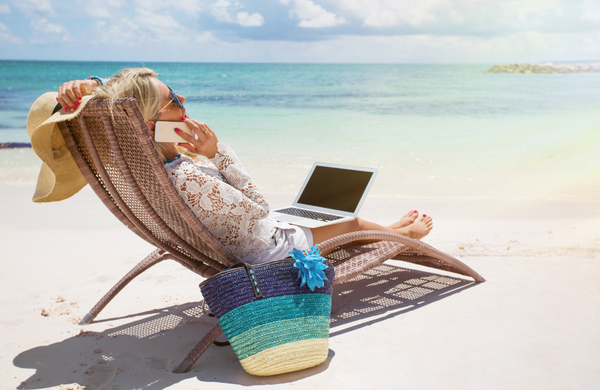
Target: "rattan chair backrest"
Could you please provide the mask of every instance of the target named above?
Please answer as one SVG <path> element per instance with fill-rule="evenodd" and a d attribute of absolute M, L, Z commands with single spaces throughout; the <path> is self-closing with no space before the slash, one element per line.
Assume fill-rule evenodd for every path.
<path fill-rule="evenodd" d="M 187 267 L 202 275 L 214 273 L 239 262 L 239 258 L 221 244 L 202 224 L 192 212 L 174 187 L 154 146 L 153 141 L 135 99 L 118 99 L 111 105 L 109 101 L 93 101 L 75 118 L 59 126 L 71 153 L 88 182 L 107 207 L 124 223 L 138 235 L 154 245 L 171 253 Z"/>

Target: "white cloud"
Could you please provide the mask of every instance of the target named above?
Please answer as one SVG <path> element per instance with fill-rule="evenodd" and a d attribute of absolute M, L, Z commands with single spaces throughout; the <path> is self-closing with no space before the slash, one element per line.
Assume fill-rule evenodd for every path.
<path fill-rule="evenodd" d="M 242 6 L 238 3 L 233 5 L 227 0 L 219 0 L 211 6 L 211 10 L 212 14 L 218 21 L 237 24 L 246 27 L 254 27 L 264 25 L 264 19 L 262 15 L 258 13 L 249 14 L 248 12 L 242 11 L 232 14 Z"/>
<path fill-rule="evenodd" d="M 363 22 L 363 26 L 376 28 L 407 27 L 411 28 L 411 33 L 418 32 L 439 34 L 468 33 L 472 34 L 493 33 L 510 33 L 518 31 L 551 31 L 562 32 L 566 30 L 577 31 L 579 18 L 596 21 L 600 21 L 600 0 L 580 0 L 576 2 L 565 0 L 403 0 L 331 0 L 338 8 L 351 13 Z"/>
<path fill-rule="evenodd" d="M 162 9 L 167 8 L 168 5 L 162 0 L 134 0 L 133 2 L 136 7 L 138 8 L 142 8 L 153 11 L 161 10 Z"/>
<path fill-rule="evenodd" d="M 31 22 L 31 26 L 36 30 L 48 34 L 61 34 L 65 35 L 68 34 L 67 29 L 57 24 L 49 23 L 47 19 L 44 18 L 39 20 L 38 22 Z"/>
<path fill-rule="evenodd" d="M 542 16 L 549 11 L 552 11 L 559 15 L 564 15 L 563 4 L 567 2 L 559 0 L 531 0 L 527 1 L 517 0 L 511 0 L 509 1 L 498 2 L 498 5 L 503 9 L 507 11 L 509 15 L 515 15 L 517 19 L 526 19 L 532 16 Z"/>
<path fill-rule="evenodd" d="M 11 43 L 20 44 L 24 41 L 19 37 L 13 36 L 12 34 L 4 32 L 0 32 L 0 44 L 5 43 Z"/>
<path fill-rule="evenodd" d="M 178 20 L 183 16 L 193 16 L 201 10 L 201 4 L 196 0 L 180 0 L 175 4 L 165 0 L 134 0 L 130 6 L 120 0 L 77 0 L 81 7 L 85 8 L 87 12 L 95 21 L 92 25 L 91 31 L 96 40 L 106 43 L 123 45 L 127 47 L 141 46 L 167 42 L 173 42 L 169 47 L 175 47 L 179 44 L 186 43 L 193 38 L 194 32 L 185 28 Z M 187 10 L 185 14 L 176 10 L 183 8 Z"/>
<path fill-rule="evenodd" d="M 92 25 L 92 32 L 94 35 L 94 42 L 98 42 L 107 45 L 116 45 L 120 47 L 125 47 L 128 49 L 140 45 L 140 40 L 144 38 L 144 34 L 140 29 L 138 25 L 132 20 L 128 18 L 114 19 L 111 24 L 110 24 L 103 20 L 97 21 Z"/>
<path fill-rule="evenodd" d="M 443 36 L 427 34 L 391 36 L 343 36 L 328 41 L 310 42 L 286 42 L 281 44 L 265 42 L 261 45 L 252 42 L 253 53 L 249 50 L 247 55 L 262 56 L 268 61 L 273 61 L 300 62 L 369 63 L 477 63 L 490 64 L 506 62 L 534 62 L 555 61 L 592 58 L 592 55 L 585 56 L 580 54 L 585 35 L 581 34 L 514 33 L 495 37 L 460 36 Z M 250 58 L 240 58 L 236 61 L 250 60 Z M 279 47 L 275 51 L 272 47 Z"/>
<path fill-rule="evenodd" d="M 66 28 L 62 26 L 57 24 L 51 23 L 45 17 L 36 21 L 31 21 L 31 25 L 34 35 L 30 40 L 31 43 L 38 44 L 45 44 L 50 42 L 61 41 L 69 41 L 73 40 L 70 34 Z"/>
<path fill-rule="evenodd" d="M 0 13 L 4 13 L 6 14 L 10 13 L 10 7 L 8 5 L 4 4 L 0 4 Z"/>
<path fill-rule="evenodd" d="M 34 13 L 46 15 L 56 15 L 49 0 L 13 0 L 12 2 L 14 6 L 18 8 L 25 13 L 28 14 Z"/>
<path fill-rule="evenodd" d="M 290 11 L 290 17 L 300 19 L 298 26 L 306 28 L 315 28 L 332 27 L 343 24 L 348 22 L 342 17 L 340 17 L 317 4 L 310 0 L 280 0 L 280 3 L 287 5 L 293 4 L 293 7 Z"/>
<path fill-rule="evenodd" d="M 179 0 L 174 2 L 169 0 L 168 4 L 176 9 L 184 12 L 189 15 L 195 16 L 199 13 L 205 10 L 203 3 L 197 0 Z"/>
<path fill-rule="evenodd" d="M 236 13 L 236 23 L 242 26 L 247 27 L 251 27 L 260 26 L 264 24 L 264 18 L 258 13 L 250 14 L 244 11 Z"/>
<path fill-rule="evenodd" d="M 143 29 L 146 29 L 153 33 L 154 37 L 152 38 L 158 41 L 166 41 L 175 39 L 180 40 L 183 36 L 184 27 L 170 15 L 154 13 L 146 9 L 136 8 L 135 23 Z"/>
<path fill-rule="evenodd" d="M 307 42 L 297 41 L 242 40 L 231 42 L 214 40 L 198 43 L 193 53 L 188 50 L 186 59 L 192 61 L 233 62 L 253 62 L 342 63 L 437 63 L 481 64 L 490 65 L 497 63 L 589 60 L 598 61 L 598 45 L 593 46 L 593 42 L 600 42 L 600 35 L 584 33 L 565 34 L 533 32 L 531 33 L 515 33 L 492 37 L 467 35 L 458 36 L 425 34 L 389 36 L 340 36 L 333 39 Z M 587 43 L 588 52 L 581 49 Z"/>
<path fill-rule="evenodd" d="M 212 5 L 212 13 L 215 18 L 220 21 L 232 23 L 233 19 L 229 10 L 231 3 L 225 0 L 219 0 Z"/>
<path fill-rule="evenodd" d="M 204 10 L 203 2 L 196 0 L 179 0 L 175 1 L 163 0 L 134 0 L 134 3 L 137 8 L 143 8 L 152 11 L 159 12 L 170 13 L 170 10 L 174 10 L 183 11 L 187 15 L 195 16 L 199 13 Z"/>
<path fill-rule="evenodd" d="M 108 19 L 117 17 L 120 9 L 122 6 L 122 2 L 118 0 L 77 0 L 77 4 L 85 9 L 86 13 L 91 17 L 95 19 L 100 18 L 106 18 Z"/>
<path fill-rule="evenodd" d="M 400 24 L 405 24 L 416 26 L 435 21 L 437 12 L 444 11 L 451 7 L 451 3 L 447 0 L 372 0 L 368 1 L 358 0 L 336 0 L 341 8 L 349 10 L 362 20 L 365 26 L 376 27 L 388 27 Z"/>
<path fill-rule="evenodd" d="M 593 22 L 600 22 L 600 3 L 596 0 L 586 0 L 584 4 L 583 10 L 583 14 L 581 18 L 583 20 L 589 20 Z"/>
<path fill-rule="evenodd" d="M 190 34 L 184 26 L 183 26 L 169 14 L 153 12 L 147 9 L 141 8 L 136 8 L 132 19 L 126 16 L 114 17 L 110 20 L 97 20 L 91 27 L 91 32 L 94 37 L 94 41 L 115 46 L 121 46 L 129 48 L 134 47 L 143 47 L 153 51 L 159 51 L 163 48 L 171 48 L 182 47 L 191 39 Z"/>
<path fill-rule="evenodd" d="M 14 36 L 9 32 L 10 30 L 7 26 L 0 22 L 0 45 L 2 42 L 7 43 L 15 43 L 19 44 L 22 43 L 22 39 L 20 37 Z"/>
<path fill-rule="evenodd" d="M 212 33 L 207 31 L 200 34 L 195 37 L 195 42 L 201 44 L 214 43 L 218 43 L 218 41 L 214 36 Z"/>
<path fill-rule="evenodd" d="M 77 4 L 84 9 L 88 15 L 94 19 L 104 18 L 117 20 L 126 16 L 125 12 L 127 8 L 135 8 L 135 10 L 143 10 L 151 13 L 165 15 L 170 15 L 174 14 L 179 17 L 184 16 L 195 16 L 204 9 L 201 1 L 195 0 L 179 0 L 175 2 L 171 2 L 166 0 L 135 0 L 131 2 L 131 5 L 121 0 L 77 0 Z"/>
<path fill-rule="evenodd" d="M 583 42 L 582 49 L 587 52 L 595 54 L 596 56 L 600 55 L 600 34 L 595 34 L 595 38 L 587 37 L 585 38 Z"/>

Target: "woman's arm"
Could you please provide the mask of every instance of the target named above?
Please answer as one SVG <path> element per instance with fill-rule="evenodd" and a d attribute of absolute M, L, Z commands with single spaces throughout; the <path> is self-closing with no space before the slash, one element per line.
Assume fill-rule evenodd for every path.
<path fill-rule="evenodd" d="M 181 195 L 194 211 L 196 215 L 200 216 L 204 213 L 208 215 L 220 215 L 240 221 L 266 218 L 269 213 L 269 206 L 264 197 L 249 178 L 241 177 L 234 179 L 234 183 L 226 183 L 215 177 L 205 174 L 200 167 L 194 164 L 190 160 L 182 162 L 176 169 L 169 172 L 176 187 Z"/>
<path fill-rule="evenodd" d="M 255 202 L 263 204 L 268 208 L 268 204 L 264 196 L 250 176 L 244 168 L 231 147 L 228 144 L 218 143 L 218 151 L 213 159 L 209 159 L 219 170 L 226 179 L 229 184 L 243 193 L 247 197 Z"/>
<path fill-rule="evenodd" d="M 202 155 L 208 158 L 217 168 L 225 178 L 230 185 L 241 192 L 245 196 L 251 200 L 267 207 L 268 209 L 268 204 L 263 195 L 258 189 L 256 185 L 243 167 L 239 159 L 229 145 L 219 142 L 217 137 L 213 130 L 206 124 L 193 119 L 185 117 L 181 119 L 193 130 L 195 137 L 189 135 L 184 132 L 177 133 L 190 143 L 178 144 L 190 150 L 193 153 Z"/>

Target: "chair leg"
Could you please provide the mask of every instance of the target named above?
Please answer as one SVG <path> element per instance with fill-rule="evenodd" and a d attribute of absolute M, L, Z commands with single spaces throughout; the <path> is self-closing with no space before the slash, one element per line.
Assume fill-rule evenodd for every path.
<path fill-rule="evenodd" d="M 94 319 L 113 298 L 132 280 L 137 276 L 154 265 L 166 259 L 172 258 L 170 254 L 166 253 L 163 249 L 156 249 L 130 271 L 116 284 L 110 289 L 80 322 L 79 325 L 86 325 L 91 323 Z"/>
<path fill-rule="evenodd" d="M 184 373 L 190 370 L 191 368 L 198 359 L 206 350 L 217 338 L 222 332 L 221 326 L 218 322 L 202 339 L 192 350 L 181 363 L 173 372 L 176 373 Z"/>

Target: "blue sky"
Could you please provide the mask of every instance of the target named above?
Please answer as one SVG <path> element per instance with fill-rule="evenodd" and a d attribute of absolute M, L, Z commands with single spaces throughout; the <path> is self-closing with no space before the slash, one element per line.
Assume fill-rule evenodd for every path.
<path fill-rule="evenodd" d="M 258 1 L 210 0 L 128 0 L 0 0 L 0 59 L 147 61 L 390 63 L 477 63 L 569 61 L 600 61 L 600 0 L 262 0 Z"/>

